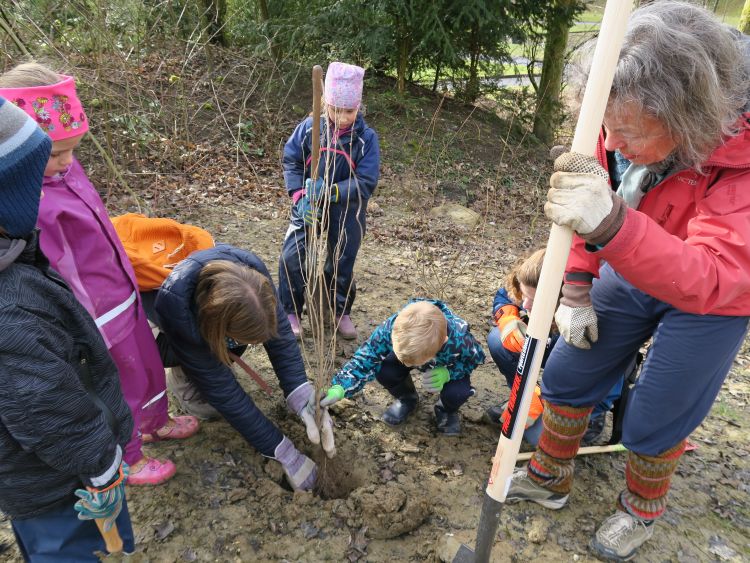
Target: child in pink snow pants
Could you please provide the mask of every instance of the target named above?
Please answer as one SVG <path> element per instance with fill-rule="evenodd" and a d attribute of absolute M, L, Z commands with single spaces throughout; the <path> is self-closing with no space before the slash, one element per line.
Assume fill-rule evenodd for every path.
<path fill-rule="evenodd" d="M 73 153 L 89 126 L 72 77 L 60 75 L 37 63 L 26 63 L 18 66 L 0 77 L 0 94 L 29 114 L 52 139 L 52 152 L 44 173 L 43 190 L 37 226 L 41 229 L 40 244 L 51 265 L 66 281 L 79 301 L 95 320 L 119 372 L 122 391 L 134 419 L 133 433 L 124 453 L 124 461 L 131 466 L 128 485 L 160 484 L 173 476 L 176 470 L 173 462 L 145 457 L 141 447 L 143 441 L 189 437 L 198 430 L 198 420 L 191 416 L 169 417 L 165 383 L 165 372 L 150 328 L 142 308 L 133 270 L 100 197 Z"/>

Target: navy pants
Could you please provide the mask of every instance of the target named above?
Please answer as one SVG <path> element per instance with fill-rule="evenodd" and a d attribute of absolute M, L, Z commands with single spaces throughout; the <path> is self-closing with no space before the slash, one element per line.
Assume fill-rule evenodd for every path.
<path fill-rule="evenodd" d="M 69 503 L 33 518 L 11 520 L 11 525 L 18 545 L 24 559 L 33 563 L 63 563 L 98 562 L 101 560 L 93 553 L 97 551 L 106 553 L 105 543 L 94 520 L 79 520 L 73 506 L 76 499 L 72 497 Z M 123 541 L 123 549 L 125 553 L 131 553 L 135 551 L 134 536 L 126 502 L 123 500 L 123 507 L 116 521 L 119 534 Z"/>
<path fill-rule="evenodd" d="M 455 412 L 473 395 L 475 391 L 471 384 L 469 376 L 460 379 L 448 381 L 443 387 L 440 393 L 440 399 L 446 412 Z M 376 376 L 377 381 L 390 392 L 394 388 L 403 382 L 406 378 L 410 377 L 410 373 L 413 368 L 408 367 L 399 361 L 394 352 L 390 352 L 382 364 L 380 372 Z"/>
<path fill-rule="evenodd" d="M 504 347 L 500 338 L 500 333 L 498 328 L 494 327 L 487 336 L 487 343 L 491 356 L 502 374 L 505 376 L 508 387 L 512 386 L 513 379 L 517 369 L 520 353 L 511 352 Z M 608 412 L 612 407 L 614 403 L 621 395 L 624 377 L 621 377 L 619 381 L 614 384 L 605 398 L 605 399 L 597 403 L 592 413 L 592 417 L 599 416 Z M 555 334 L 551 336 L 546 348 L 542 363 L 543 368 L 560 335 Z"/>
<path fill-rule="evenodd" d="M 653 336 L 653 341 L 639 377 L 630 394 L 624 415 L 622 444 L 640 455 L 657 456 L 688 437 L 700 424 L 710 410 L 746 334 L 749 317 L 688 314 L 635 288 L 605 263 L 593 285 L 591 296 L 598 320 L 599 338 L 590 350 L 582 350 L 569 345 L 562 340 L 556 345 L 547 363 L 542 384 L 542 396 L 552 403 L 580 407 L 595 405 L 607 395 L 613 384 L 619 380 L 641 345 Z"/>
<path fill-rule="evenodd" d="M 338 203 L 329 205 L 328 215 L 329 225 L 327 241 L 327 254 L 324 268 L 327 287 L 331 289 L 331 296 L 336 315 L 349 315 L 356 295 L 356 286 L 353 276 L 353 270 L 360 245 L 366 231 L 366 200 L 348 203 Z M 295 205 L 292 209 L 291 221 L 284 239 L 279 264 L 279 297 L 286 313 L 301 316 L 305 301 L 307 241 L 308 230 Z"/>

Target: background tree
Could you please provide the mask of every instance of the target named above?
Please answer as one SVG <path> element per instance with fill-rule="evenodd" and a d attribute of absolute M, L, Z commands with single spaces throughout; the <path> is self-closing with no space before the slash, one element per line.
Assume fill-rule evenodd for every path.
<path fill-rule="evenodd" d="M 556 129 L 563 119 L 560 95 L 570 27 L 574 22 L 576 17 L 584 8 L 584 4 L 578 0 L 555 0 L 547 4 L 541 22 L 546 30 L 544 44 L 544 53 L 541 77 L 538 84 L 534 84 L 537 92 L 537 108 L 533 125 L 533 132 L 538 139 L 547 144 L 552 144 Z"/>
<path fill-rule="evenodd" d="M 738 28 L 741 32 L 747 35 L 750 35 L 750 0 L 745 0 L 745 2 L 742 11 Z"/>

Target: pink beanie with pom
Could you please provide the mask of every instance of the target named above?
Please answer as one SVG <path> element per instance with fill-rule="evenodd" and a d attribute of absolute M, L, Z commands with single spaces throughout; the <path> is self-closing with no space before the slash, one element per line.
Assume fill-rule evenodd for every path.
<path fill-rule="evenodd" d="M 324 96 L 327 104 L 338 108 L 347 109 L 355 109 L 359 107 L 362 97 L 364 69 L 358 66 L 348 64 L 339 62 L 332 62 L 328 67 L 325 78 L 325 85 Z"/>

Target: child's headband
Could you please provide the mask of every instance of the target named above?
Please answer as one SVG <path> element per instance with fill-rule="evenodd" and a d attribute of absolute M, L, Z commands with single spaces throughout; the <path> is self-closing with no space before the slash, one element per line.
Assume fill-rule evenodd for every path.
<path fill-rule="evenodd" d="M 82 105 L 76 93 L 75 82 L 72 76 L 60 75 L 61 81 L 51 85 L 11 88 L 0 88 L 0 95 L 13 103 L 29 115 L 39 124 L 40 128 L 48 134 L 53 141 L 57 141 L 81 135 L 89 130 L 88 122 Z"/>

